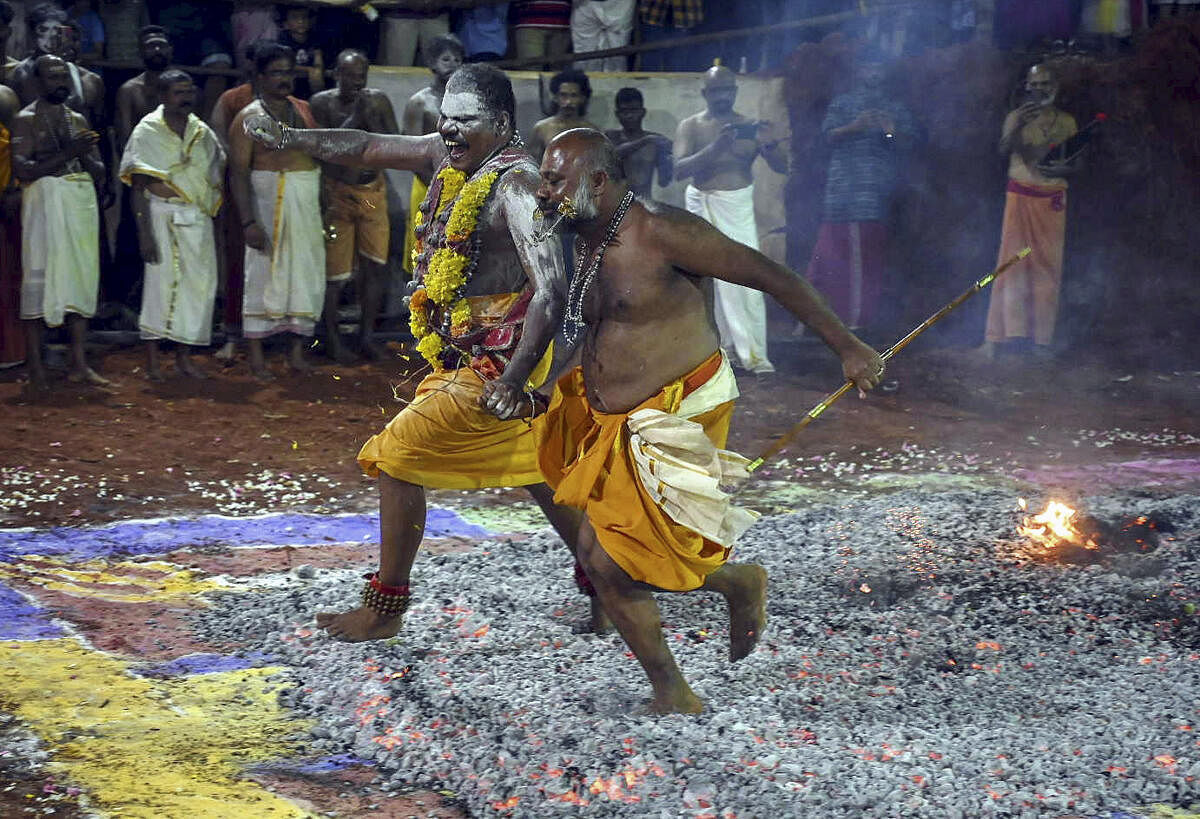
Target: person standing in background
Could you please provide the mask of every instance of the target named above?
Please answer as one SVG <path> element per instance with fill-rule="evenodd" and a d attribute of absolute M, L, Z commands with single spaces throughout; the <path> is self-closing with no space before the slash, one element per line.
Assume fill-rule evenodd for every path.
<path fill-rule="evenodd" d="M 571 40 L 570 24 L 572 7 L 572 0 L 518 0 L 512 3 L 513 31 L 517 59 L 561 56 L 569 51 Z"/>
<path fill-rule="evenodd" d="M 378 62 L 383 65 L 405 67 L 418 65 L 418 58 L 427 64 L 431 58 L 429 51 L 435 39 L 450 33 L 449 13 L 447 9 L 427 0 L 410 0 L 400 8 L 393 8 L 383 11 L 380 21 L 380 37 Z"/>
<path fill-rule="evenodd" d="M 490 62 L 503 59 L 508 50 L 508 30 L 509 2 L 502 2 L 477 6 L 459 12 L 455 32 L 463 44 L 466 56 L 466 62 Z"/>
<path fill-rule="evenodd" d="M 324 70 L 325 66 L 323 44 L 313 33 L 316 17 L 312 10 L 304 6 L 288 6 L 285 11 L 283 30 L 276 41 L 293 49 L 296 55 L 296 68 L 302 70 L 295 78 L 293 96 L 302 99 L 308 99 L 314 93 L 325 88 Z"/>
<path fill-rule="evenodd" d="M 576 0 L 572 10 L 570 23 L 573 51 L 577 54 L 593 51 L 622 47 L 628 45 L 632 35 L 636 0 Z M 622 55 L 597 59 L 579 60 L 573 64 L 580 70 L 592 72 L 618 72 L 627 70 L 628 58 Z"/>
<path fill-rule="evenodd" d="M 706 102 L 706 110 L 687 118 L 679 125 L 674 143 L 676 180 L 692 179 L 685 192 L 687 210 L 709 222 L 732 239 L 758 250 L 758 234 L 754 211 L 752 163 L 760 153 L 774 171 L 786 174 L 787 158 L 780 141 L 760 142 L 760 123 L 743 117 L 733 109 L 737 94 L 736 77 L 728 68 L 717 66 L 706 72 L 702 92 Z M 734 352 L 742 367 L 758 376 L 775 372 L 767 351 L 766 305 L 762 292 L 730 282 L 714 280 L 714 312 L 723 347 Z"/>

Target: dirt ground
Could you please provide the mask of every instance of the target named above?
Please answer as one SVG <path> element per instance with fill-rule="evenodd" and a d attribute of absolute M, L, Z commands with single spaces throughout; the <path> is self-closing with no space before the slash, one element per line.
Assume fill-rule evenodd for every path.
<path fill-rule="evenodd" d="M 221 511 L 233 514 L 293 509 L 341 511 L 371 507 L 372 483 L 360 475 L 353 458 L 362 442 L 384 424 L 413 392 L 408 354 L 397 346 L 392 362 L 342 367 L 314 355 L 314 371 L 263 385 L 250 378 L 243 359 L 226 368 L 210 358 L 202 362 L 212 377 L 204 382 L 176 376 L 159 385 L 146 382 L 140 349 L 98 349 L 93 357 L 102 373 L 120 384 L 112 391 L 70 385 L 59 373 L 48 393 L 31 393 L 20 369 L 0 373 L 0 424 L 7 432 L 0 454 L 0 526 L 70 525 L 179 513 Z M 951 448 L 983 460 L 1000 458 L 1036 467 L 1052 450 L 1063 463 L 1144 454 L 1146 437 L 1167 429 L 1200 435 L 1200 372 L 1118 370 L 1084 358 L 1039 367 L 1017 357 L 986 363 L 963 349 L 915 350 L 888 368 L 901 384 L 896 393 L 845 398 L 805 431 L 783 457 L 795 459 L 836 450 L 844 460 L 865 449 L 913 446 Z M 822 346 L 808 343 L 779 346 L 779 374 L 765 379 L 744 378 L 730 444 L 747 455 L 757 454 L 841 382 L 836 361 Z M 1080 431 L 1122 430 L 1104 449 L 1080 445 Z"/>

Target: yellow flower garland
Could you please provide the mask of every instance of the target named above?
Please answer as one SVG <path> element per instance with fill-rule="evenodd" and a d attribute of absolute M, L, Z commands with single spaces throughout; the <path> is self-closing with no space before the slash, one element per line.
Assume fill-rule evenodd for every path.
<path fill-rule="evenodd" d="M 422 283 L 410 300 L 410 330 L 418 340 L 417 349 L 436 371 L 442 371 L 440 356 L 446 346 L 432 325 L 431 316 L 436 307 L 449 308 L 452 336 L 461 336 L 470 331 L 471 309 L 468 300 L 458 295 L 467 282 L 472 258 L 449 247 L 441 247 L 434 252 L 422 279 Z M 440 214 L 450 202 L 454 203 L 446 225 L 445 242 L 460 244 L 469 240 L 477 227 L 479 214 L 499 176 L 498 172 L 489 172 L 470 182 L 462 172 L 447 167 L 437 174 L 442 184 L 434 215 Z M 422 248 L 420 240 L 414 250 L 414 263 Z M 418 212 L 415 223 L 420 225 L 425 218 Z"/>

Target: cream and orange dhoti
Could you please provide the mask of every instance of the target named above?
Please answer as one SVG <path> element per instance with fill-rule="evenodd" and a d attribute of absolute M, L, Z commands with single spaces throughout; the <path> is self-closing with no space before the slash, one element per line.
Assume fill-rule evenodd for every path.
<path fill-rule="evenodd" d="M 602 413 L 588 403 L 581 367 L 561 378 L 549 408 L 537 424 L 539 462 L 547 482 L 555 489 L 555 502 L 585 510 L 602 548 L 631 578 L 665 590 L 684 591 L 700 587 L 706 577 L 725 563 L 735 539 L 756 520 L 757 514 L 732 504 L 730 495 L 721 488 L 746 478 L 747 459 L 723 449 L 738 391 L 729 363 L 719 351 L 694 370 L 663 387 L 661 391 L 627 413 Z"/>
<path fill-rule="evenodd" d="M 1033 248 L 1030 256 L 994 282 L 990 298 L 985 337 L 988 342 L 1000 342 L 1017 338 L 1032 338 L 1037 345 L 1048 345 L 1053 341 L 1062 275 L 1066 221 L 1066 188 L 1061 186 L 1051 187 L 1011 181 L 1008 183 L 999 257 L 1003 262 L 1027 246 Z"/>
<path fill-rule="evenodd" d="M 722 346 L 735 353 L 743 367 L 755 373 L 773 372 L 774 368 L 767 355 L 767 324 L 765 299 L 760 291 L 714 278 L 715 314 Z M 754 206 L 753 184 L 741 189 L 704 191 L 688 184 L 685 193 L 686 210 L 704 219 L 730 238 L 755 250 L 759 248 Z"/>
<path fill-rule="evenodd" d="M 95 313 L 99 280 L 98 208 L 92 178 L 88 173 L 73 173 L 63 176 L 45 176 L 24 187 L 22 198 L 22 267 L 20 319 L 43 319 L 50 328 L 62 325 L 66 312 L 90 317 Z"/>
<path fill-rule="evenodd" d="M 366 474 L 375 478 L 382 472 L 394 478 L 430 488 L 455 489 L 525 486 L 543 482 L 537 459 L 534 428 L 524 420 L 500 420 L 478 404 L 486 380 L 468 365 L 457 369 L 432 373 L 419 383 L 413 401 L 390 421 L 385 429 L 364 443 L 356 459 Z M 470 298 L 474 323 L 485 326 L 499 322 L 522 294 L 515 293 Z M 528 379 L 530 385 L 540 385 L 548 375 L 552 356 L 550 348 Z"/>
<path fill-rule="evenodd" d="M 252 200 L 256 218 L 266 229 L 271 239 L 271 254 L 267 254 L 247 246 L 245 253 L 245 280 L 243 300 L 243 333 L 248 338 L 262 338 L 282 332 L 311 336 L 323 306 L 326 285 L 324 235 L 319 204 L 320 170 L 280 172 L 259 170 L 251 171 Z"/>
<path fill-rule="evenodd" d="M 386 264 L 390 237 L 390 227 L 387 208 L 387 187 L 384 173 L 380 171 L 373 181 L 362 184 L 351 184 L 326 176 L 323 181 L 326 206 L 326 223 L 335 229 L 337 237 L 325 245 L 327 282 L 349 281 L 356 267 L 356 255 L 378 264 Z"/>

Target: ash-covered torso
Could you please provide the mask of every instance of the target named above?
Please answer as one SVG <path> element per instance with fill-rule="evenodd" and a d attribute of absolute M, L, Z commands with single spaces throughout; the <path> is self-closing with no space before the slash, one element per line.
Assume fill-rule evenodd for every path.
<path fill-rule="evenodd" d="M 471 180 L 492 169 L 500 172 L 491 193 L 479 214 L 472 241 L 476 244 L 475 266 L 463 293 L 465 297 L 520 292 L 528 284 L 524 259 L 532 260 L 546 252 L 531 241 L 535 226 L 532 215 L 536 207 L 537 166 L 525 151 L 508 150 L 470 176 Z M 417 231 L 423 242 L 423 253 L 431 255 L 441 246 L 445 223 L 453 211 L 454 201 L 444 204 L 435 219 L 439 224 L 429 223 L 430 214 L 437 203 L 433 198 L 441 192 L 441 186 L 435 184 L 420 207 L 425 220 L 425 228 Z"/>
<path fill-rule="evenodd" d="M 686 231 L 697 229 L 679 209 L 653 201 L 635 203 L 626 214 L 616 240 L 607 248 L 602 265 L 583 300 L 583 314 L 587 327 L 583 342 L 581 361 L 590 404 L 602 412 L 625 412 L 705 361 L 718 348 L 719 340 L 712 314 L 711 284 L 703 277 L 695 276 L 673 265 L 663 251 L 666 233 L 674 234 L 673 241 L 687 241 Z"/>

